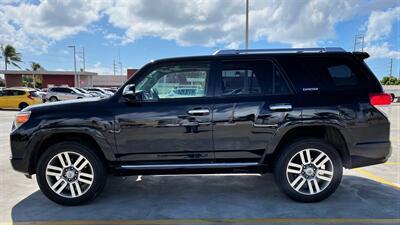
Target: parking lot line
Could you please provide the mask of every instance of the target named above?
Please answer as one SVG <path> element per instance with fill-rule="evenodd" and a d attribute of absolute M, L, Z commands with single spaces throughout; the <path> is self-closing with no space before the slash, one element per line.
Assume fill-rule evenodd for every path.
<path fill-rule="evenodd" d="M 385 165 L 400 165 L 400 162 L 387 162 L 385 163 L 383 164 Z"/>
<path fill-rule="evenodd" d="M 400 190 L 400 185 L 393 182 L 387 180 L 370 172 L 360 168 L 355 169 L 353 170 L 365 176 L 370 179 L 383 184 L 393 187 L 399 190 Z"/>
<path fill-rule="evenodd" d="M 70 225 L 126 225 L 130 224 L 135 225 L 141 224 L 145 225 L 152 224 L 214 224 L 218 223 L 245 224 L 255 224 L 276 223 L 283 224 L 294 223 L 317 224 L 400 224 L 400 218 L 384 219 L 377 219 L 355 218 L 260 218 L 258 219 L 171 219 L 149 220 L 94 220 L 50 221 L 43 221 L 21 222 L 0 223 L 0 225 Z"/>

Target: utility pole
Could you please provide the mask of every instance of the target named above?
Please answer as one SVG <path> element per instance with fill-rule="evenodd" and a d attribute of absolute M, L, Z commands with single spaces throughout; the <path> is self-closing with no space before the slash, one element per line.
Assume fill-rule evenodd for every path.
<path fill-rule="evenodd" d="M 77 75 L 76 66 L 76 46 L 74 45 L 69 46 L 67 47 L 73 48 L 73 52 L 74 68 L 74 79 L 75 85 L 76 87 L 80 87 L 79 82 L 80 84 L 79 76 Z"/>
<path fill-rule="evenodd" d="M 114 77 L 116 74 L 116 64 L 114 59 L 113 61 L 113 69 Z"/>
<path fill-rule="evenodd" d="M 393 63 L 393 58 L 391 58 L 389 62 L 389 67 L 388 68 L 389 72 L 389 76 L 392 77 L 392 73 Z"/>
<path fill-rule="evenodd" d="M 122 68 L 122 66 L 120 54 L 120 49 L 118 49 L 118 64 L 120 68 L 121 82 L 122 85 L 123 83 Z"/>
<path fill-rule="evenodd" d="M 85 64 L 86 66 L 85 59 L 85 51 L 84 47 L 82 47 L 82 51 L 83 65 L 83 72 L 85 72 Z"/>
<path fill-rule="evenodd" d="M 248 41 L 249 25 L 249 0 L 246 0 L 246 19 L 245 24 L 246 22 L 245 33 L 245 49 L 248 49 Z"/>

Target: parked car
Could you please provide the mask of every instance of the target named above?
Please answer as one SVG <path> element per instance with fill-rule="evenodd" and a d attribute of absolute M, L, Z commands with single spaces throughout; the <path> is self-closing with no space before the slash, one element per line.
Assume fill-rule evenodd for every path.
<path fill-rule="evenodd" d="M 7 89 L 0 90 L 0 108 L 18 108 L 22 110 L 23 109 L 31 105 L 34 105 L 39 104 L 43 102 L 41 97 L 38 94 L 36 90 L 27 88 L 5 88 Z"/>
<path fill-rule="evenodd" d="M 390 104 L 390 95 L 384 93 L 379 82 L 363 61 L 369 54 L 362 52 L 347 52 L 339 48 L 313 48 L 307 49 L 251 50 L 222 50 L 213 55 L 165 59 L 152 62 L 146 65 L 131 78 L 111 98 L 91 98 L 57 104 L 53 103 L 30 107 L 17 115 L 11 134 L 11 163 L 14 169 L 29 176 L 35 174 L 41 191 L 52 201 L 66 205 L 78 205 L 98 197 L 106 182 L 108 172 L 119 175 L 239 172 L 274 173 L 275 179 L 281 190 L 294 200 L 304 202 L 314 202 L 323 200 L 332 194 L 341 182 L 343 168 L 361 167 L 386 162 L 391 153 L 389 137 L 390 125 L 388 119 L 377 106 Z M 203 89 L 204 93 L 191 96 L 166 96 L 171 87 L 189 87 Z"/>
<path fill-rule="evenodd" d="M 74 88 L 70 87 L 50 87 L 52 88 L 48 88 L 48 91 L 46 95 L 46 99 L 51 102 L 54 102 L 64 100 L 79 99 L 87 97 L 92 97 L 92 95 L 88 94 L 82 93 Z"/>
<path fill-rule="evenodd" d="M 82 88 L 74 88 L 81 93 L 87 94 L 91 96 L 92 97 L 99 97 L 100 95 L 96 93 L 92 92 L 90 92 Z"/>
<path fill-rule="evenodd" d="M 384 87 L 384 91 L 389 94 L 390 94 L 392 98 L 392 102 L 400 102 L 400 86 L 398 85 L 388 85 Z"/>
<path fill-rule="evenodd" d="M 46 100 L 46 95 L 47 93 L 41 89 L 37 88 L 32 88 L 35 90 L 36 90 L 38 95 L 42 98 L 42 102 L 45 102 Z"/>
<path fill-rule="evenodd" d="M 102 88 L 96 87 L 89 87 L 85 89 L 91 92 L 97 92 L 103 94 L 105 96 L 110 96 L 114 94 L 115 93 L 106 90 Z"/>

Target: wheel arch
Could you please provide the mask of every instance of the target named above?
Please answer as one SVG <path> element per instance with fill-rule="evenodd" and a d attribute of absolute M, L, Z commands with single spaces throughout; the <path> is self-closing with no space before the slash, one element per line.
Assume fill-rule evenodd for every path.
<path fill-rule="evenodd" d="M 351 160 L 350 153 L 348 147 L 347 142 L 339 126 L 332 125 L 306 125 L 302 126 L 297 126 L 287 130 L 282 134 L 276 136 L 277 141 L 271 143 L 269 149 L 269 153 L 264 156 L 261 163 L 268 165 L 273 165 L 274 161 L 284 147 L 294 140 L 302 138 L 316 138 L 321 139 L 330 144 L 336 149 L 340 156 L 344 167 L 349 169 L 351 166 Z"/>
<path fill-rule="evenodd" d="M 91 147 L 100 157 L 106 164 L 108 160 L 113 160 L 115 156 L 111 150 L 104 149 L 104 143 L 98 143 L 101 142 L 97 140 L 93 136 L 87 133 L 81 132 L 61 131 L 56 132 L 52 132 L 49 136 L 42 137 L 41 141 L 35 145 L 34 151 L 30 159 L 29 168 L 30 174 L 34 174 L 36 169 L 38 160 L 43 154 L 47 148 L 57 143 L 68 141 L 73 141 L 81 143 Z"/>

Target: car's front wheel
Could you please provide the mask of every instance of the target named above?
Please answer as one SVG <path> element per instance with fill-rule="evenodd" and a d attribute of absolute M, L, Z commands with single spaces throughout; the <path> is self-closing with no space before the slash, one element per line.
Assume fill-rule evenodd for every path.
<path fill-rule="evenodd" d="M 58 101 L 58 98 L 54 96 L 50 97 L 49 100 L 50 102 L 54 102 Z"/>
<path fill-rule="evenodd" d="M 281 190 L 291 198 L 297 201 L 304 202 L 315 202 L 320 201 L 330 196 L 337 188 L 341 181 L 343 169 L 341 159 L 338 153 L 333 147 L 319 139 L 306 139 L 296 141 L 286 146 L 278 157 L 275 165 L 274 172 L 276 181 Z"/>
<path fill-rule="evenodd" d="M 69 141 L 55 144 L 48 148 L 39 159 L 37 170 L 37 179 L 39 186 L 42 191 L 50 200 L 63 205 L 79 205 L 94 199 L 102 190 L 106 182 L 107 176 L 107 172 L 104 164 L 102 160 L 89 145 L 84 145 L 77 142 Z"/>

